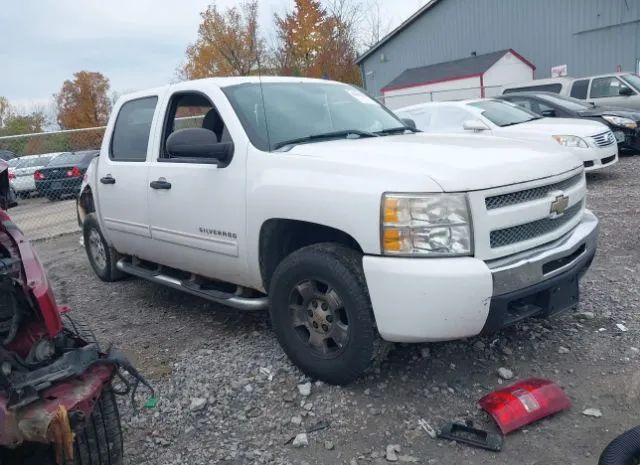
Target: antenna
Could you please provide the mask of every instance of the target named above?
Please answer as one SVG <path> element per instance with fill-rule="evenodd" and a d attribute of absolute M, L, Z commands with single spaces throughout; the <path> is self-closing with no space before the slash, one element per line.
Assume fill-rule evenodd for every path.
<path fill-rule="evenodd" d="M 270 152 L 272 148 L 270 135 L 269 124 L 266 111 L 266 105 L 264 95 L 264 91 L 261 73 L 261 64 L 258 49 L 256 49 L 256 58 L 258 66 L 258 77 L 262 104 L 262 108 L 268 145 Z"/>

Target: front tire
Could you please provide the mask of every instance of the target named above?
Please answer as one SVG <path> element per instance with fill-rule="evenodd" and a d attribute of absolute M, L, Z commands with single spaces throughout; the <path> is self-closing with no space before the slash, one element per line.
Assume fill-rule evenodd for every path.
<path fill-rule="evenodd" d="M 372 308 L 362 268 L 362 254 L 341 245 L 328 243 L 312 245 L 296 251 L 287 257 L 278 265 L 270 283 L 271 317 L 273 327 L 279 342 L 290 359 L 307 375 L 331 384 L 345 385 L 355 380 L 371 365 L 379 342 L 374 320 Z"/>
<path fill-rule="evenodd" d="M 120 418 L 115 396 L 111 388 L 105 388 L 95 405 L 92 414 L 86 421 L 85 427 L 74 431 L 75 435 L 74 448 L 74 465 L 90 464 L 95 465 L 123 465 L 123 439 Z"/>
<path fill-rule="evenodd" d="M 105 282 L 114 282 L 122 279 L 126 276 L 122 271 L 118 270 L 116 264 L 121 257 L 115 249 L 107 243 L 102 233 L 95 213 L 91 213 L 85 217 L 83 225 L 83 234 L 85 250 L 91 266 L 98 277 Z"/>

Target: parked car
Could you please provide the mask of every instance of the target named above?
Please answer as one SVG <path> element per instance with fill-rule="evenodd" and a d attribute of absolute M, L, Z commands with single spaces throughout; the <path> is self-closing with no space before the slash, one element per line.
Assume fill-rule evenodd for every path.
<path fill-rule="evenodd" d="M 84 174 L 92 159 L 98 155 L 100 151 L 80 151 L 63 153 L 57 156 L 46 166 L 35 171 L 33 176 L 37 190 L 41 195 L 45 196 L 51 200 L 54 200 L 78 195 Z"/>
<path fill-rule="evenodd" d="M 6 150 L 0 150 L 0 160 L 7 161 L 8 161 L 16 157 L 16 156 L 13 152 Z"/>
<path fill-rule="evenodd" d="M 423 135 L 412 130 L 385 107 L 355 87 L 325 80 L 273 77 L 237 77 L 189 81 L 124 96 L 117 101 L 107 126 L 100 156 L 92 161 L 78 204 L 87 257 L 98 278 L 111 282 L 130 274 L 242 310 L 270 309 L 273 330 L 290 359 L 312 378 L 343 385 L 357 378 L 384 349 L 383 341 L 416 342 L 457 339 L 492 332 L 533 315 L 545 317 L 578 304 L 578 280 L 591 263 L 596 247 L 598 221 L 585 205 L 586 185 L 583 164 L 561 144 L 469 135 Z M 176 129 L 177 117 L 203 114 L 202 127 Z"/>
<path fill-rule="evenodd" d="M 121 426 L 114 391 L 111 386 L 112 380 L 121 368 L 141 380 L 124 357 L 113 352 L 103 353 L 91 331 L 70 316 L 69 309 L 57 304 L 43 267 L 30 243 L 12 221 L 6 210 L 13 206 L 10 195 L 6 163 L 0 162 L 0 351 L 2 355 L 2 368 L 0 390 L 0 409 L 2 420 L 0 435 L 0 458 L 3 465 L 107 464 L 119 465 L 123 464 L 123 444 Z"/>
<path fill-rule="evenodd" d="M 629 73 L 613 73 L 602 75 L 580 78 L 571 78 L 565 77 L 536 80 L 523 83 L 508 85 L 502 88 L 502 94 L 527 91 L 542 92 L 550 92 L 572 97 L 602 106 L 640 110 L 640 78 L 637 74 Z"/>
<path fill-rule="evenodd" d="M 595 121 L 555 118 L 545 118 L 514 104 L 497 99 L 481 99 L 456 102 L 437 102 L 420 104 L 395 111 L 401 118 L 410 118 L 416 122 L 417 128 L 426 132 L 449 133 L 472 132 L 511 138 L 535 141 L 539 143 L 556 142 L 575 154 L 583 163 L 586 171 L 596 170 L 615 164 L 618 160 L 618 148 L 614 135 L 608 127 Z"/>
<path fill-rule="evenodd" d="M 636 111 L 588 104 L 584 101 L 573 98 L 546 92 L 522 92 L 507 94 L 496 98 L 513 103 L 545 117 L 573 118 L 594 120 L 606 125 L 612 130 L 620 148 L 636 151 L 640 151 L 640 111 Z"/>
<path fill-rule="evenodd" d="M 10 179 L 11 185 L 20 197 L 27 197 L 32 193 L 37 191 L 34 177 L 34 173 L 38 170 L 40 170 L 50 163 L 60 153 L 49 153 L 51 154 L 34 155 L 26 156 L 16 159 L 16 164 L 10 169 Z"/>

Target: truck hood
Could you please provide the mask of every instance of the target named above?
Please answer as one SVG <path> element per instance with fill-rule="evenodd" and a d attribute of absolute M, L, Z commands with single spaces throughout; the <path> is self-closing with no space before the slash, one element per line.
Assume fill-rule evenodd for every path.
<path fill-rule="evenodd" d="M 509 136 L 518 137 L 518 135 L 533 134 L 549 137 L 553 135 L 573 135 L 581 137 L 589 137 L 607 131 L 609 128 L 603 124 L 596 121 L 578 119 L 562 118 L 543 118 L 511 126 L 499 128 L 499 132 L 501 136 Z"/>
<path fill-rule="evenodd" d="M 374 167 L 383 171 L 404 172 L 411 175 L 421 173 L 435 182 L 446 192 L 460 192 L 485 189 L 514 184 L 557 175 L 582 166 L 582 162 L 556 143 L 529 142 L 476 134 L 464 135 L 452 135 L 420 133 L 385 137 L 330 141 L 297 145 L 287 153 L 294 155 L 320 158 L 343 166 L 336 169 L 356 170 L 367 167 Z"/>

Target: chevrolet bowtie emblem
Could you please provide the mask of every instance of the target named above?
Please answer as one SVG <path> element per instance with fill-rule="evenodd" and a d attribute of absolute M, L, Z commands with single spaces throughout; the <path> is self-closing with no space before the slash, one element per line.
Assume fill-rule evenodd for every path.
<path fill-rule="evenodd" d="M 563 215 L 569 204 L 569 197 L 562 194 L 555 197 L 555 200 L 551 204 L 550 209 L 550 213 L 555 217 Z"/>

